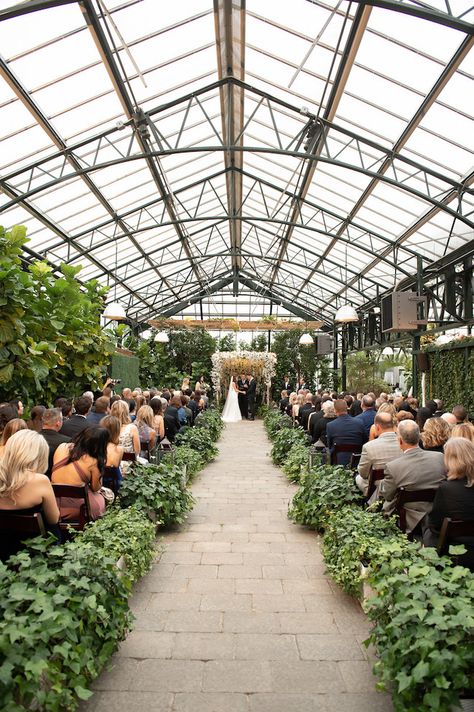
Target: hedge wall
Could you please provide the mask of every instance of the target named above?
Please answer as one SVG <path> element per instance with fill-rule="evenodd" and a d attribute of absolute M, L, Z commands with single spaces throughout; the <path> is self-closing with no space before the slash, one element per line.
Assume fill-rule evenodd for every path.
<path fill-rule="evenodd" d="M 474 415 L 474 338 L 467 338 L 440 346 L 428 346 L 423 350 L 428 354 L 429 362 L 429 368 L 426 381 L 426 393 L 428 399 L 439 398 L 443 400 L 445 409 L 450 410 L 455 404 L 462 404 L 468 409 L 471 419 Z"/>
<path fill-rule="evenodd" d="M 139 373 L 140 365 L 140 361 L 138 357 L 117 351 L 117 352 L 113 354 L 111 362 L 111 378 L 116 380 L 120 379 L 121 382 L 117 390 L 120 391 L 125 387 L 134 388 L 140 385 Z"/>

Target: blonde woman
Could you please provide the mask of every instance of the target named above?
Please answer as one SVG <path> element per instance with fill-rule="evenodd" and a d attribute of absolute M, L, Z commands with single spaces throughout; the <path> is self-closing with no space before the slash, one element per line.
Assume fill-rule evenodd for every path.
<path fill-rule="evenodd" d="M 156 432 L 154 428 L 154 414 L 152 409 L 150 406 L 144 405 L 138 410 L 135 424 L 138 430 L 140 443 L 149 443 L 150 448 L 153 448 L 156 442 Z"/>
<path fill-rule="evenodd" d="M 113 403 L 110 414 L 118 418 L 121 426 L 119 438 L 119 445 L 123 448 L 124 452 L 133 453 L 138 456 L 140 452 L 140 442 L 138 430 L 135 424 L 131 423 L 128 404 L 124 401 L 120 400 Z"/>
<path fill-rule="evenodd" d="M 0 438 L 0 458 L 2 457 L 5 449 L 6 444 L 11 437 L 17 432 L 21 430 L 27 429 L 27 425 L 21 418 L 15 418 L 7 422 L 7 423 Z"/>
<path fill-rule="evenodd" d="M 429 451 L 444 452 L 444 446 L 450 437 L 451 433 L 451 430 L 448 424 L 442 418 L 434 417 L 426 419 L 423 430 L 420 436 L 423 449 Z"/>
<path fill-rule="evenodd" d="M 302 394 L 297 394 L 295 401 L 292 406 L 292 417 L 294 424 L 299 422 L 299 416 L 300 410 L 304 403 L 305 396 Z M 291 403 L 291 398 L 290 401 Z"/>
<path fill-rule="evenodd" d="M 183 393 L 190 388 L 190 378 L 186 377 L 187 378 L 183 378 L 183 379 L 181 387 L 181 392 L 183 392 Z"/>
<path fill-rule="evenodd" d="M 394 427 L 398 424 L 395 407 L 391 404 L 386 402 L 382 402 L 376 413 L 387 412 L 391 414 L 392 418 L 392 423 Z M 369 435 L 369 441 L 373 440 L 377 438 L 375 424 L 372 424 L 370 428 Z"/>
<path fill-rule="evenodd" d="M 445 446 L 444 458 L 447 471 L 447 480 L 441 483 L 436 493 L 432 510 L 428 519 L 428 531 L 424 538 L 425 544 L 435 546 L 439 535 L 444 518 L 461 521 L 474 521 L 474 443 L 464 437 L 450 437 Z M 458 562 L 474 571 L 474 537 L 465 536 L 459 540 L 454 540 L 449 543 L 462 543 L 466 549 L 466 553 L 458 557 Z"/>
<path fill-rule="evenodd" d="M 49 448 L 44 438 L 33 430 L 22 429 L 11 436 L 6 444 L 4 454 L 0 462 L 0 510 L 29 510 L 42 511 L 48 525 L 56 525 L 59 519 L 59 511 L 50 481 L 44 474 L 48 465 Z"/>
<path fill-rule="evenodd" d="M 469 422 L 464 422 L 453 426 L 451 430 L 451 437 L 458 437 L 465 438 L 474 443 L 474 426 Z"/>
<path fill-rule="evenodd" d="M 100 421 L 99 426 L 108 430 L 110 437 L 107 447 L 107 453 L 105 466 L 107 467 L 120 468 L 120 464 L 122 460 L 124 449 L 119 444 L 121 425 L 119 420 L 115 416 L 107 415 Z"/>
<path fill-rule="evenodd" d="M 297 394 L 296 392 L 292 392 L 289 397 L 288 405 L 287 406 L 285 410 L 286 414 L 290 417 L 292 417 L 293 411 L 293 406 L 296 404 L 297 400 Z"/>

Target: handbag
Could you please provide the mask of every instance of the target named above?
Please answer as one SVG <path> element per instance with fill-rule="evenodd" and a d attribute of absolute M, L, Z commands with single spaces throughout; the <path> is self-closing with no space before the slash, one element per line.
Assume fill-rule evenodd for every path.
<path fill-rule="evenodd" d="M 107 505 L 113 503 L 115 499 L 115 495 L 113 491 L 110 488 L 102 486 L 99 491 L 100 493 L 104 498 Z"/>

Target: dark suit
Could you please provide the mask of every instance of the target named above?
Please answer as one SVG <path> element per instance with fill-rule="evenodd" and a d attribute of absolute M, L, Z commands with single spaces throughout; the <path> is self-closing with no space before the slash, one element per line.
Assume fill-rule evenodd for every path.
<path fill-rule="evenodd" d="M 355 415 L 356 419 L 362 422 L 365 428 L 368 439 L 370 433 L 370 429 L 374 422 L 376 413 L 375 409 L 369 408 L 356 416 Z"/>
<path fill-rule="evenodd" d="M 292 391 L 292 383 L 289 381 L 283 381 L 282 388 L 281 390 L 286 390 L 288 393 L 289 395 Z"/>
<path fill-rule="evenodd" d="M 180 429 L 179 420 L 177 420 L 177 414 L 169 413 L 167 408 L 163 416 L 164 422 L 165 431 L 165 435 L 170 442 L 174 442 L 176 435 Z"/>
<path fill-rule="evenodd" d="M 306 403 L 299 409 L 299 419 L 300 423 L 304 430 L 307 430 L 308 426 L 308 420 L 311 413 L 315 412 L 315 407 L 310 403 Z"/>
<path fill-rule="evenodd" d="M 349 410 L 349 414 L 354 417 L 355 417 L 362 413 L 361 402 L 362 401 L 355 399 L 357 400 L 354 400 Z"/>
<path fill-rule="evenodd" d="M 94 426 L 99 425 L 101 420 L 107 415 L 107 412 L 103 413 L 98 413 L 94 411 L 90 411 L 86 418 L 87 421 L 90 427 Z"/>
<path fill-rule="evenodd" d="M 280 399 L 279 408 L 282 413 L 285 413 L 289 403 L 289 399 L 288 397 Z"/>
<path fill-rule="evenodd" d="M 55 430 L 51 429 L 43 429 L 39 432 L 44 438 L 48 444 L 49 448 L 48 464 L 48 468 L 45 474 L 50 478 L 52 470 L 54 454 L 58 446 L 62 443 L 71 441 L 71 438 Z"/>
<path fill-rule="evenodd" d="M 244 393 L 238 393 L 238 402 L 242 417 L 243 418 L 248 419 L 248 403 L 247 394 L 248 384 L 247 380 L 242 380 L 239 378 L 237 382 L 237 386 L 239 391 L 244 391 Z"/>
<path fill-rule="evenodd" d="M 348 444 L 355 445 L 355 452 L 361 452 L 362 446 L 368 439 L 363 423 L 356 418 L 351 417 L 347 414 L 338 416 L 334 421 L 328 423 L 326 428 L 327 438 L 327 444 L 330 451 L 332 451 L 335 444 L 342 445 Z M 351 458 L 351 453 L 347 452 L 340 452 L 337 458 L 337 464 L 345 465 L 349 463 Z"/>
<path fill-rule="evenodd" d="M 255 416 L 255 409 L 256 387 L 256 381 L 252 377 L 252 380 L 248 382 L 247 395 L 248 409 L 248 413 L 251 420 L 253 420 Z"/>
<path fill-rule="evenodd" d="M 395 508 L 397 489 L 403 487 L 409 490 L 436 489 L 446 478 L 446 470 L 444 462 L 444 456 L 440 453 L 425 451 L 418 447 L 414 447 L 404 452 L 402 456 L 390 461 L 385 467 L 385 476 L 380 485 L 380 492 L 386 500 L 383 506 L 384 512 L 390 514 L 394 512 Z M 414 502 L 406 504 L 407 520 L 407 531 L 410 532 L 424 519 L 425 515 L 431 511 L 432 503 L 428 502 Z"/>
<path fill-rule="evenodd" d="M 88 427 L 91 427 L 91 423 L 87 419 L 86 417 L 77 414 L 73 414 L 69 419 L 64 422 L 59 432 L 63 435 L 69 436 L 72 440 L 83 430 Z"/>

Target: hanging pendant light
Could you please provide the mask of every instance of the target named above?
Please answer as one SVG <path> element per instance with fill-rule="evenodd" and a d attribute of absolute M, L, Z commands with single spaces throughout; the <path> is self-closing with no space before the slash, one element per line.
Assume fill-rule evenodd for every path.
<path fill-rule="evenodd" d="M 394 355 L 394 351 L 393 350 L 389 345 L 382 350 L 382 355 L 386 356 L 390 356 Z"/>
<path fill-rule="evenodd" d="M 113 302 L 108 304 L 105 309 L 103 313 L 103 317 L 109 320 L 113 320 L 117 321 L 126 319 L 126 313 L 124 307 L 117 302 Z"/>
<path fill-rule="evenodd" d="M 154 340 L 159 343 L 168 343 L 169 341 L 169 337 L 167 333 L 163 331 L 157 333 Z"/>
<path fill-rule="evenodd" d="M 141 332 L 140 337 L 143 339 L 147 340 L 151 337 L 152 333 L 150 329 L 148 329 Z"/>
<path fill-rule="evenodd" d="M 300 337 L 299 342 L 300 345 L 311 345 L 314 343 L 313 339 L 311 335 L 307 333 L 305 333 Z"/>
<path fill-rule="evenodd" d="M 452 341 L 452 337 L 451 337 L 446 334 L 442 334 L 436 338 L 435 343 L 437 345 L 443 345 L 448 343 Z"/>
<path fill-rule="evenodd" d="M 359 318 L 355 309 L 355 308 L 350 305 L 342 305 L 337 311 L 334 318 L 334 322 L 346 323 L 355 322 L 359 321 Z"/>

